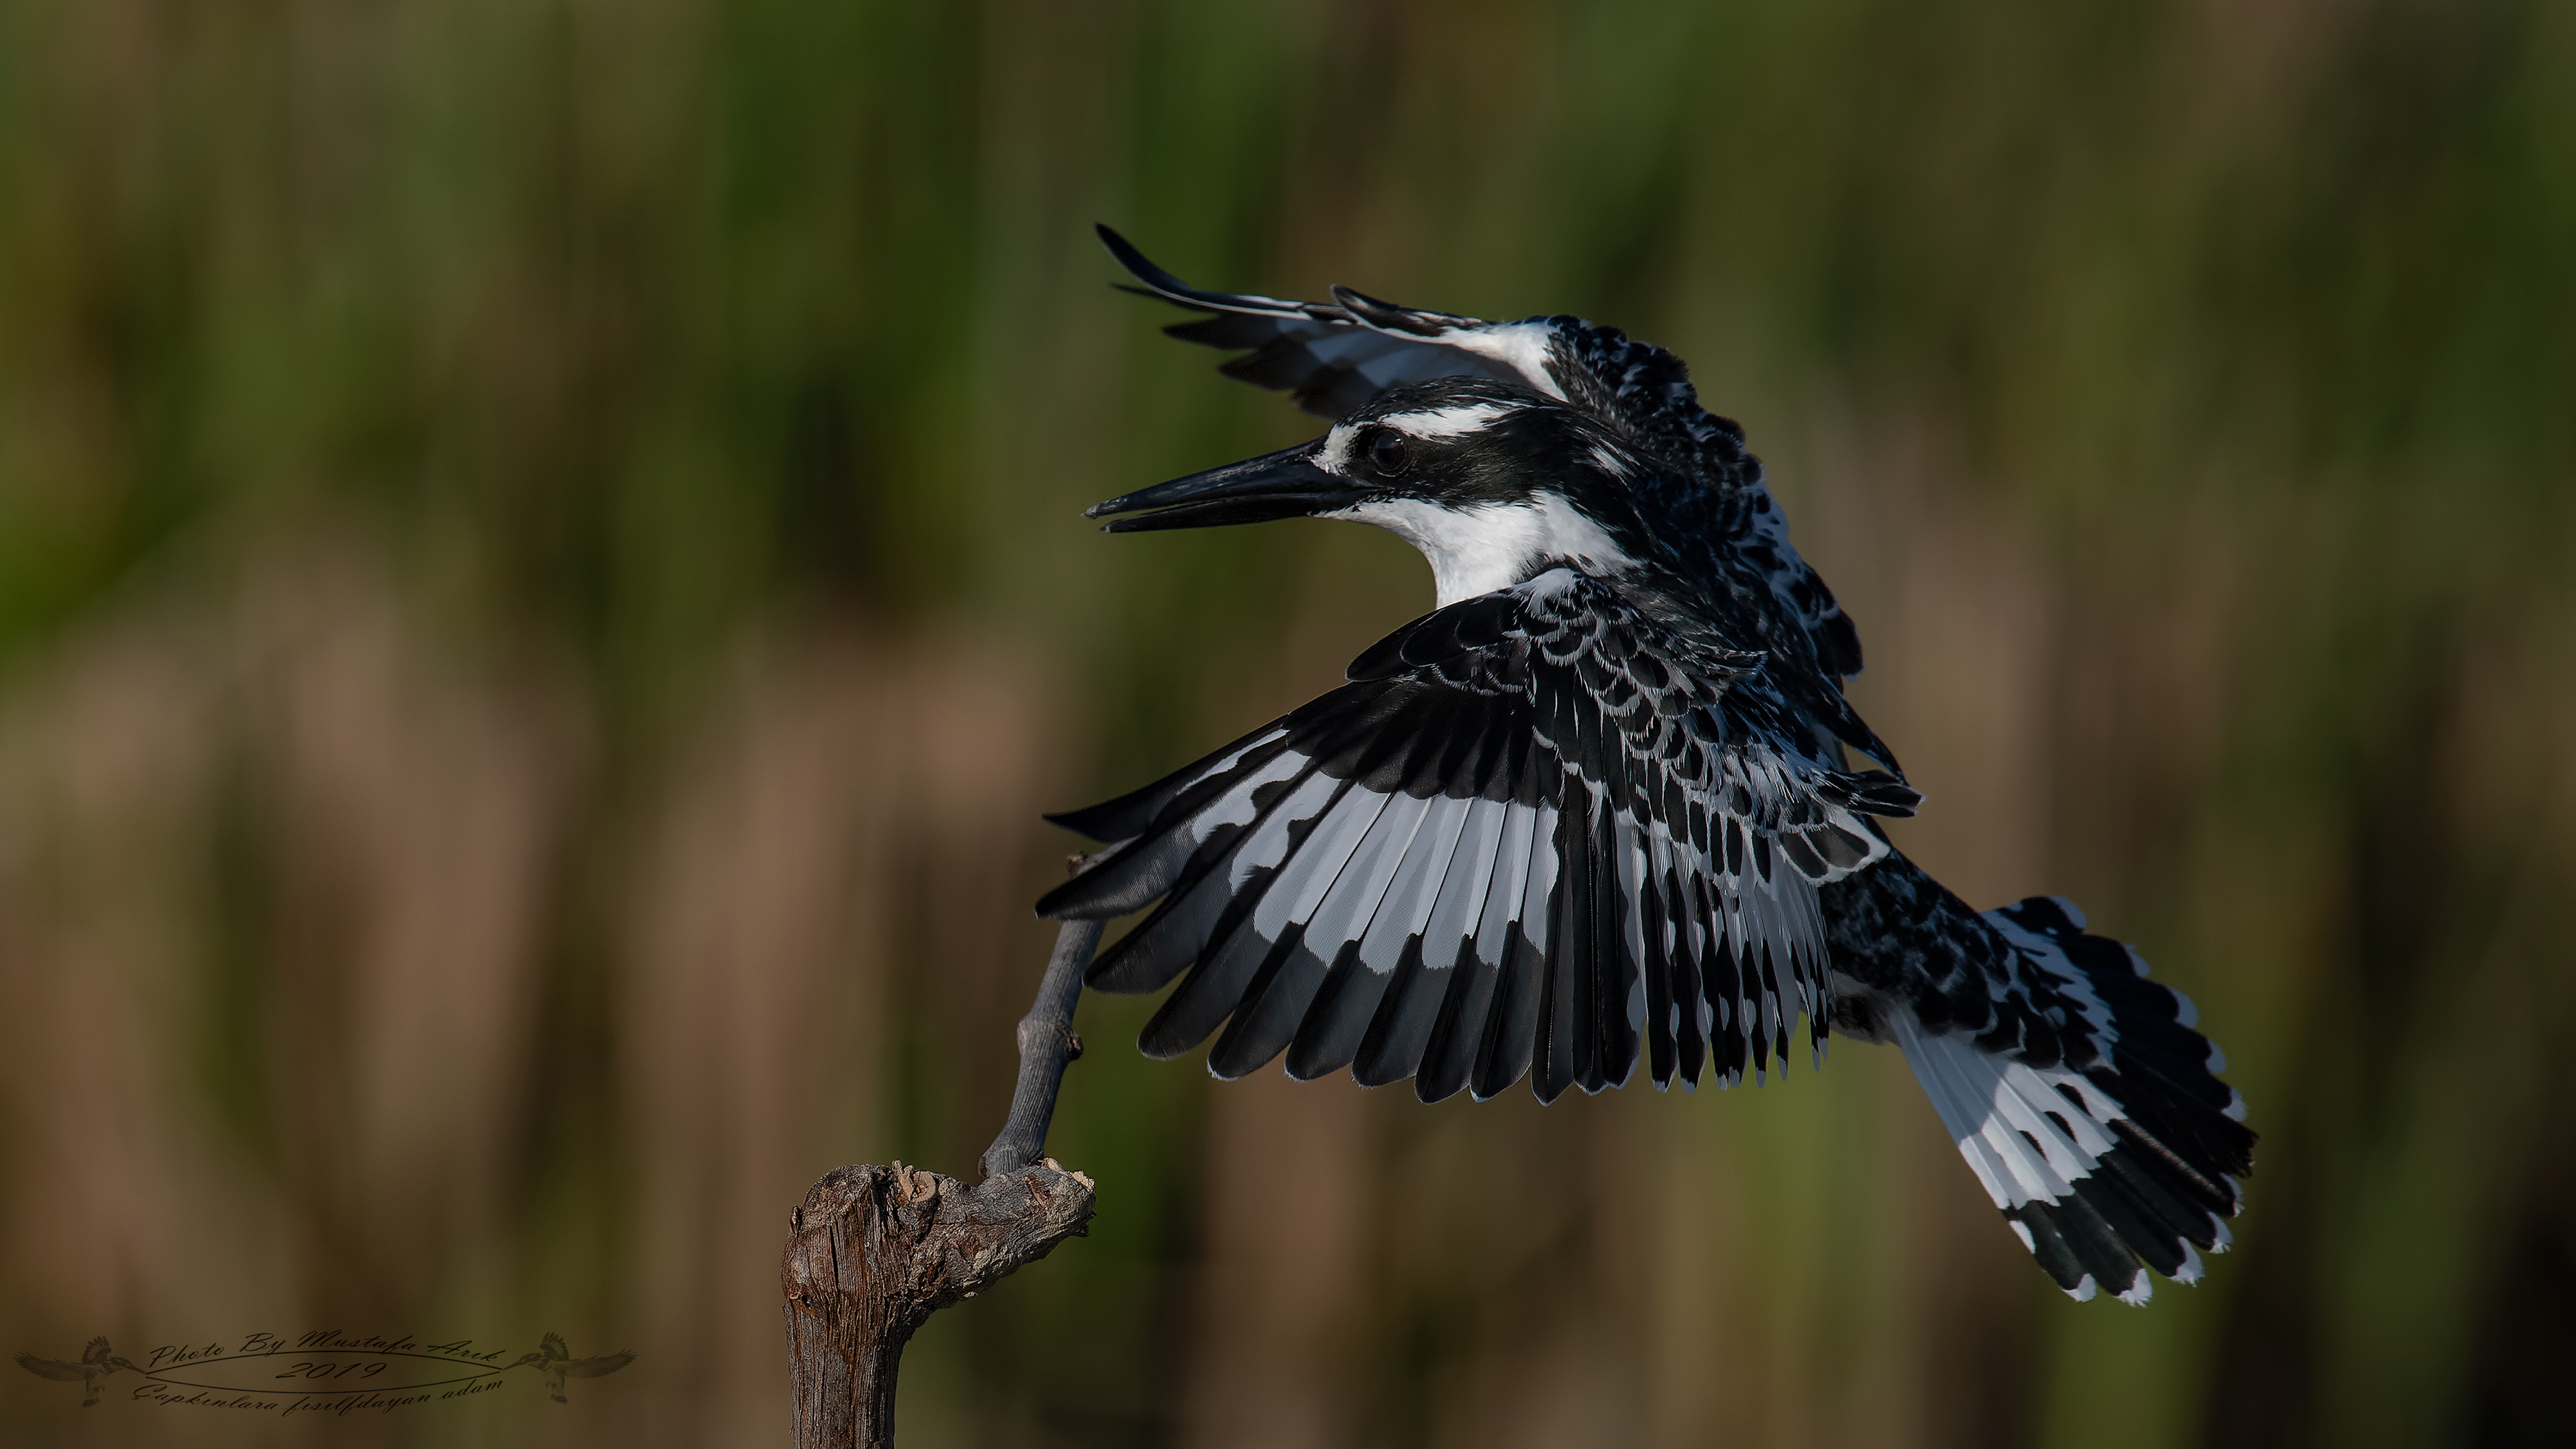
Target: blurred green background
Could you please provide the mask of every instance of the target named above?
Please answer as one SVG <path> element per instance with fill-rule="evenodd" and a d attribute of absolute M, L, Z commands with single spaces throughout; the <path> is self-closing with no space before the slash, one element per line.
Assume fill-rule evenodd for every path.
<path fill-rule="evenodd" d="M 17 1443 L 785 1444 L 788 1408 L 774 1274 L 789 1207 L 831 1165 L 894 1158 L 968 1172 L 1008 1098 L 1011 1036 L 1050 939 L 1028 909 L 1072 844 L 1036 817 L 1151 778 L 1309 695 L 1430 595 L 1425 569 L 1392 539 L 1327 524 L 1106 540 L 1076 516 L 1092 499 L 1309 435 L 1314 424 L 1154 333 L 1172 314 L 1110 290 L 1098 219 L 1198 283 L 1312 297 L 1332 283 L 1486 317 L 1575 310 L 1672 346 L 1766 457 L 1798 537 L 1863 626 L 1862 705 L 1930 798 L 1901 841 L 1978 905 L 2062 891 L 2196 998 L 2264 1137 L 2236 1252 L 2143 1310 L 2058 1296 L 1997 1221 L 1894 1055 L 1855 1045 L 1762 1091 L 1467 1104 L 1140 1061 L 1129 1044 L 1151 1003 L 1091 997 L 1051 1150 L 1101 1181 L 1095 1232 L 922 1334 L 903 1379 L 906 1442 L 971 1445 L 2513 1445 L 2561 1443 L 2576 1334 L 2576 765 L 2576 7 L 2506 1 L 1087 4 L 801 0 L 7 0 L 0 22 L 0 1349 L 51 1354 L 324 1327 L 641 1352 L 618 1377 L 363 1421 L 245 1423 L 0 1379 L 0 1434 Z"/>

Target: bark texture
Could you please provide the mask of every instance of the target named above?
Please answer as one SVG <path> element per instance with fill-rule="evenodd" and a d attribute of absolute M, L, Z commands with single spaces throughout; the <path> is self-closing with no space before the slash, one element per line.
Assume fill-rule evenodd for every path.
<path fill-rule="evenodd" d="M 781 1267 L 799 1449 L 875 1449 L 892 1444 L 898 1370 L 904 1345 L 934 1312 L 976 1294 L 1085 1230 L 1095 1202 L 1091 1180 L 1049 1160 L 990 1178 L 976 1186 L 899 1163 L 838 1168 L 816 1183 L 795 1216 Z"/>

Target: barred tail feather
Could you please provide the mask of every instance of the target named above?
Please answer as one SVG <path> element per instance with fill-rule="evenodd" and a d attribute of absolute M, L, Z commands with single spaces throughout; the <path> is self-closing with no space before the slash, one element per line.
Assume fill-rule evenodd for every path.
<path fill-rule="evenodd" d="M 2119 943 L 2082 933 L 2082 917 L 2063 901 L 2035 898 L 1982 915 L 2057 995 L 2083 1008 L 2063 1052 L 2031 1052 L 2020 1040 L 1927 1030 L 1910 1009 L 1892 1012 L 1888 1027 L 1981 1185 L 2050 1277 L 2080 1301 L 2104 1289 L 2127 1303 L 2144 1303 L 2153 1291 L 2146 1269 L 2183 1283 L 2198 1281 L 2204 1252 L 2223 1252 L 2231 1239 L 2225 1222 L 2240 1206 L 2238 1179 L 2250 1174 L 2253 1134 L 2243 1125 L 2243 1100 L 2214 1077 L 2223 1064 L 2217 1049 L 2195 1031 L 2189 1000 L 2146 978 L 2144 963 Z"/>

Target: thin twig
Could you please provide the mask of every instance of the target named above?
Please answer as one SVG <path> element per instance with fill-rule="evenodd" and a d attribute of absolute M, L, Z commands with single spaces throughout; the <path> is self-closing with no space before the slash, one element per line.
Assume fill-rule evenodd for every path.
<path fill-rule="evenodd" d="M 1007 1122 L 980 1160 L 986 1178 L 1025 1167 L 1041 1157 L 1064 1071 L 1084 1050 L 1071 1024 L 1085 973 L 1104 929 L 1101 921 L 1066 921 L 1062 925 L 1046 971 L 1028 1014 L 1018 1024 L 1016 1033 L 1020 1062 L 1018 1079 Z"/>

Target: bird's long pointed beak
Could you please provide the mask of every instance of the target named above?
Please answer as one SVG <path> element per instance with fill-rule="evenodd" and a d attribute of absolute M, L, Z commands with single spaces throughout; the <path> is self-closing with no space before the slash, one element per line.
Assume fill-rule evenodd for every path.
<path fill-rule="evenodd" d="M 1085 511 L 1085 517 L 1134 516 L 1113 518 L 1103 529 L 1109 532 L 1130 532 L 1240 524 L 1328 513 L 1361 500 L 1365 491 L 1348 480 L 1325 470 L 1314 462 L 1323 442 L 1319 440 L 1157 485 L 1098 503 Z"/>

